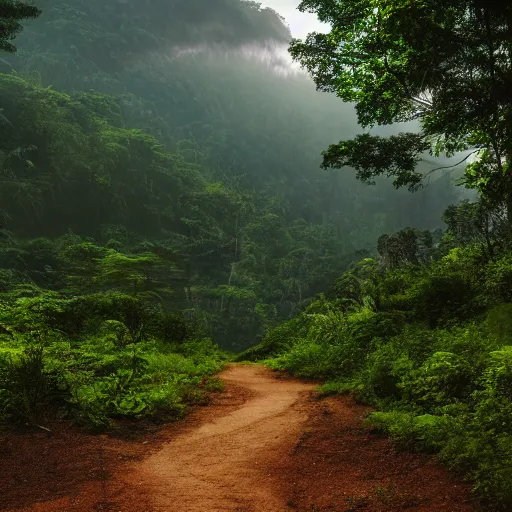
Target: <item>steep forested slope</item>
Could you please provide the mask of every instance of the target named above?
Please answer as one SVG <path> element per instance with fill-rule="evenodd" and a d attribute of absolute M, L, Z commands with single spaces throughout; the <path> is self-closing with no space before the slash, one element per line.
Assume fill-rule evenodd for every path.
<path fill-rule="evenodd" d="M 283 51 L 290 35 L 279 15 L 254 3 L 235 0 L 198 1 L 95 2 L 46 0 L 41 2 L 42 16 L 28 23 L 16 42 L 18 53 L 1 59 L 0 278 L 0 405 L 4 420 L 32 421 L 51 404 L 67 404 L 68 413 L 89 424 L 106 426 L 116 416 L 178 415 L 186 402 L 205 399 L 201 387 L 211 385 L 202 377 L 218 370 L 224 357 L 211 341 L 231 350 L 246 348 L 262 337 L 266 330 L 300 309 L 351 263 L 374 249 L 377 235 L 416 222 L 422 228 L 437 227 L 440 213 L 454 196 L 448 178 L 413 197 L 396 191 L 383 179 L 375 189 L 359 184 L 351 175 L 320 172 L 318 156 L 326 141 L 354 131 L 354 109 L 316 91 L 309 78 L 290 67 Z"/>
<path fill-rule="evenodd" d="M 270 321 L 287 315 L 308 296 L 323 289 L 326 283 L 350 261 L 355 250 L 372 247 L 372 242 L 382 231 L 403 227 L 416 215 L 423 227 L 433 227 L 452 195 L 450 186 L 445 182 L 413 199 L 405 194 L 398 195 L 384 182 L 377 191 L 358 184 L 349 174 L 334 176 L 318 171 L 318 155 L 326 139 L 353 131 L 353 109 L 317 92 L 305 76 L 292 72 L 278 47 L 291 38 L 279 15 L 252 2 L 222 1 L 206 4 L 199 1 L 97 3 L 76 1 L 64 4 L 54 1 L 41 2 L 42 16 L 28 24 L 18 40 L 19 54 L 3 60 L 4 71 L 18 70 L 20 79 L 3 78 L 6 164 L 9 175 L 4 225 L 14 237 L 58 236 L 68 231 L 127 248 L 145 239 L 176 254 L 179 277 L 175 282 L 175 308 L 193 310 L 216 340 L 231 348 L 247 346 Z M 52 90 L 68 93 L 68 98 Z"/>

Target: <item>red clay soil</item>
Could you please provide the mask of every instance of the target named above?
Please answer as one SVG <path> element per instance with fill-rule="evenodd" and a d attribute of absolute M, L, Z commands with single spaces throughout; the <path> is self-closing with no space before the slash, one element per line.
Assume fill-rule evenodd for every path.
<path fill-rule="evenodd" d="M 276 374 L 260 366 L 233 365 L 220 376 L 226 381 L 226 392 L 216 395 L 209 406 L 196 409 L 183 421 L 128 439 L 83 434 L 74 429 L 12 435 L 0 439 L 0 512 L 72 512 L 98 511 L 127 512 L 320 512 L 388 512 L 405 510 L 415 512 L 475 512 L 479 510 L 467 487 L 426 456 L 395 451 L 389 441 L 373 434 L 361 425 L 367 409 L 346 398 L 333 397 L 321 400 L 315 398 L 314 385 L 287 378 L 276 378 Z"/>

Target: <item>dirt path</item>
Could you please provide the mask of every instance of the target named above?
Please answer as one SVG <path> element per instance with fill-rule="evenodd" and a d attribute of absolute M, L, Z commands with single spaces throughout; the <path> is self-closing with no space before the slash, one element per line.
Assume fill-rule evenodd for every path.
<path fill-rule="evenodd" d="M 405 510 L 416 512 L 474 512 L 478 509 L 471 499 L 468 487 L 451 477 L 428 457 L 395 452 L 389 441 L 372 434 L 360 425 L 366 409 L 344 398 L 313 399 L 313 385 L 286 378 L 279 378 L 264 367 L 235 365 L 221 374 L 227 385 L 226 392 L 218 395 L 210 406 L 197 409 L 183 422 L 171 425 L 142 439 L 125 440 L 63 432 L 49 437 L 45 434 L 13 437 L 0 457 L 0 511 L 19 512 L 75 512 L 97 511 L 128 512 L 320 512 L 391 512 Z"/>
<path fill-rule="evenodd" d="M 273 469 L 294 446 L 301 433 L 301 426 L 308 418 L 306 407 L 297 404 L 302 394 L 312 390 L 313 386 L 294 381 L 277 381 L 263 368 L 251 366 L 236 366 L 223 373 L 224 380 L 248 390 L 252 396 L 239 408 L 189 432 L 146 460 L 139 469 L 153 499 L 155 510 L 172 512 L 241 511 L 282 512 L 287 509 L 285 498 L 280 492 L 278 476 Z"/>

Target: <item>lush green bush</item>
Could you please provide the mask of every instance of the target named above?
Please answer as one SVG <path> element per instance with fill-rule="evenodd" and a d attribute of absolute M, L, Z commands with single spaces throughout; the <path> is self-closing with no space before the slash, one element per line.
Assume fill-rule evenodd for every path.
<path fill-rule="evenodd" d="M 54 375 L 45 368 L 43 351 L 42 347 L 32 347 L 28 346 L 21 354 L 12 354 L 6 351 L 0 353 L 0 419 L 6 420 L 16 423 L 24 421 L 34 421 L 43 414 L 45 410 L 49 405 L 57 388 Z"/>
<path fill-rule="evenodd" d="M 134 418 L 170 419 L 180 417 L 188 403 L 205 403 L 209 378 L 221 369 L 227 357 L 209 339 L 191 339 L 193 330 L 180 315 L 165 312 L 138 298 L 120 293 L 92 294 L 69 299 L 52 292 L 42 292 L 33 297 L 14 298 L 7 296 L 0 305 L 0 323 L 3 331 L 0 335 L 0 421 L 3 425 L 52 421 L 63 414 L 86 426 L 101 429 L 112 427 L 116 418 Z M 209 388 L 219 389 L 215 381 Z"/>
<path fill-rule="evenodd" d="M 269 366 L 275 369 L 285 369 L 298 376 L 319 379 L 329 378 L 335 376 L 344 360 L 344 355 L 342 347 L 315 343 L 302 339 L 297 341 L 286 353 L 269 361 Z"/>
<path fill-rule="evenodd" d="M 488 299 L 489 303 L 494 304 L 502 302 L 512 302 L 512 254 L 507 253 L 496 261 L 490 263 L 485 269 L 484 286 L 484 292 L 483 296 Z"/>
<path fill-rule="evenodd" d="M 471 382 L 472 372 L 468 362 L 461 357 L 451 352 L 435 352 L 418 369 L 412 369 L 404 375 L 399 385 L 403 400 L 416 404 L 426 411 L 433 411 L 437 408 L 455 403 L 469 396 L 471 392 Z"/>

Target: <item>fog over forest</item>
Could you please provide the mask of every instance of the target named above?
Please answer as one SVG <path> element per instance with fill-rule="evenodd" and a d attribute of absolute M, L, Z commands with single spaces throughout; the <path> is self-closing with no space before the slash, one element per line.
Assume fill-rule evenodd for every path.
<path fill-rule="evenodd" d="M 424 229 L 440 228 L 443 211 L 458 195 L 446 173 L 414 195 L 405 190 L 396 191 L 387 179 L 379 179 L 375 188 L 359 183 L 350 170 L 321 171 L 321 152 L 329 144 L 360 132 L 353 107 L 330 94 L 317 92 L 311 79 L 286 52 L 291 33 L 275 11 L 237 0 L 150 2 L 102 2 L 74 0 L 67 4 L 46 0 L 41 1 L 42 16 L 29 22 L 17 40 L 18 54 L 1 59 L 2 94 L 9 99 L 2 113 L 16 129 L 12 147 L 32 144 L 31 133 L 51 133 L 51 140 L 30 161 L 42 174 L 30 172 L 20 164 L 11 168 L 23 195 L 3 187 L 5 226 L 21 244 L 28 237 L 60 237 L 68 233 L 103 244 L 114 243 L 128 253 L 149 243 L 178 254 L 174 290 L 168 299 L 180 310 L 186 309 L 219 342 L 233 349 L 249 345 L 271 323 L 292 313 L 305 299 L 320 291 L 362 250 L 374 253 L 378 236 L 409 226 Z M 161 169 L 162 150 L 168 153 L 175 171 L 169 174 Z M 116 164 L 108 169 L 93 160 L 103 153 Z M 43 284 L 50 277 L 40 270 L 36 280 Z M 26 106 L 29 98 L 40 98 L 35 106 Z M 256 304 L 261 306 L 263 317 L 254 314 Z M 88 145 L 79 139 L 88 136 Z M 426 163 L 426 171 L 436 164 Z"/>

